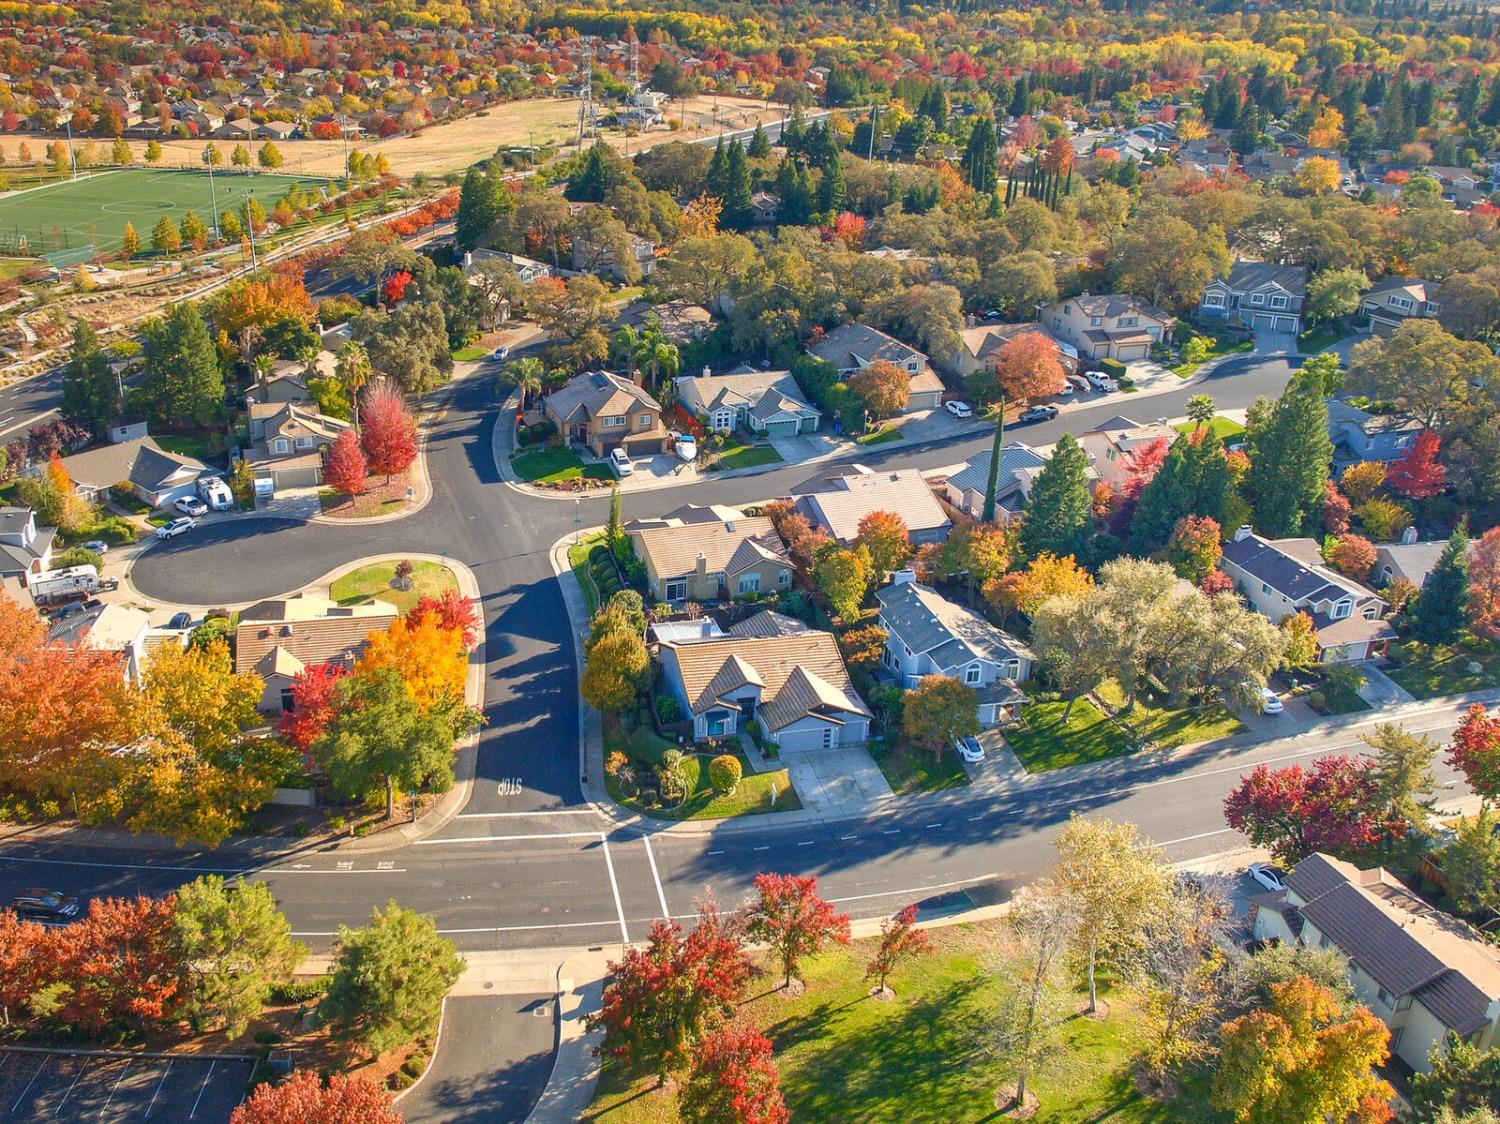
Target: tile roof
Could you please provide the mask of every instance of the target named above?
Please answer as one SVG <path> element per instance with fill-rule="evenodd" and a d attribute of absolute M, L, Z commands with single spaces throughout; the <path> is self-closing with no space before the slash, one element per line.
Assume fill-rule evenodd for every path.
<path fill-rule="evenodd" d="M 377 598 L 346 606 L 312 594 L 300 594 L 289 597 L 264 600 L 243 610 L 237 622 L 235 648 L 236 671 L 253 670 L 278 645 L 304 665 L 343 660 L 359 654 L 372 632 L 386 630 L 399 614 L 395 606 Z"/>
<path fill-rule="evenodd" d="M 916 653 L 929 653 L 938 667 L 950 673 L 969 664 L 977 658 L 995 662 L 1032 657 L 1025 645 L 972 611 L 949 600 L 924 584 L 905 581 L 883 587 L 876 592 L 882 616 L 891 631 Z"/>
<path fill-rule="evenodd" d="M 799 620 L 771 610 L 764 610 L 730 627 L 728 635 L 743 637 L 769 637 L 795 635 L 809 630 L 809 626 Z"/>
<path fill-rule="evenodd" d="M 796 507 L 817 526 L 822 526 L 839 542 L 848 542 L 857 536 L 859 522 L 867 515 L 876 511 L 891 512 L 901 517 L 912 535 L 948 529 L 952 524 L 919 471 L 913 468 L 825 478 L 820 482 L 826 486 L 799 497 Z"/>
<path fill-rule="evenodd" d="M 632 532 L 643 560 L 648 559 L 659 578 L 669 578 L 693 572 L 700 554 L 704 557 L 706 573 L 735 574 L 764 560 L 787 561 L 786 548 L 770 519 L 763 517 L 738 517 L 724 522 L 698 522 L 655 527 L 647 526 Z"/>
<path fill-rule="evenodd" d="M 753 682 L 762 686 L 760 715 L 768 729 L 779 730 L 813 711 L 845 712 L 868 717 L 870 712 L 855 691 L 832 634 L 810 629 L 795 633 L 764 636 L 735 635 L 662 644 L 663 649 L 673 652 L 692 711 L 699 714 L 714 706 L 734 705 L 723 698 L 724 693 Z"/>

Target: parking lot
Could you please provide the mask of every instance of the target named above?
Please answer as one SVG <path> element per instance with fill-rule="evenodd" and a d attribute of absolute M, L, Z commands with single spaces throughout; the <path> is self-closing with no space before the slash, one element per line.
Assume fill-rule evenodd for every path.
<path fill-rule="evenodd" d="M 252 1058 L 191 1055 L 153 1055 L 119 1052 L 0 1048 L 0 1121 L 68 1120 L 113 1122 L 160 1121 L 165 1122 L 188 1121 L 223 1124 L 244 1097 L 254 1064 Z"/>

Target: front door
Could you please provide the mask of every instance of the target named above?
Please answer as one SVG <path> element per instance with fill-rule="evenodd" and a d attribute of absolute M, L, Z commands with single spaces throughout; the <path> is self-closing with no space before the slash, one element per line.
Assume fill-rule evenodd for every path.
<path fill-rule="evenodd" d="M 706 727 L 708 736 L 715 737 L 723 736 L 731 732 L 733 725 L 733 714 L 729 711 L 717 708 L 708 712 L 706 716 Z"/>

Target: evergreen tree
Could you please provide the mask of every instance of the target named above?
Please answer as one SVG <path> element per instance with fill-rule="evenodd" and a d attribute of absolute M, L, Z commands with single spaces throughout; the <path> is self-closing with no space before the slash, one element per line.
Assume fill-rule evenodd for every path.
<path fill-rule="evenodd" d="M 565 192 L 567 198 L 574 201 L 602 202 L 610 188 L 620 182 L 621 173 L 608 162 L 611 155 L 602 142 L 595 142 L 568 180 Z"/>
<path fill-rule="evenodd" d="M 768 158 L 772 153 L 772 148 L 768 136 L 761 124 L 757 123 L 749 143 L 748 155 L 753 158 L 760 159 Z"/>
<path fill-rule="evenodd" d="M 1014 92 L 1009 109 L 1011 116 L 1019 118 L 1029 113 L 1029 78 L 1028 74 L 1022 74 L 1016 81 Z"/>
<path fill-rule="evenodd" d="M 1403 78 L 1389 85 L 1381 110 L 1379 138 L 1382 146 L 1395 149 L 1408 142 L 1414 134 L 1408 103 L 1408 85 Z"/>
<path fill-rule="evenodd" d="M 1469 593 L 1468 558 L 1469 540 L 1466 525 L 1461 523 L 1452 533 L 1436 565 L 1419 595 L 1413 612 L 1415 637 L 1425 644 L 1450 644 L 1460 637 L 1466 624 Z"/>
<path fill-rule="evenodd" d="M 1258 142 L 1259 130 L 1259 119 L 1257 109 L 1252 101 L 1246 97 L 1242 102 L 1235 120 L 1230 140 L 1230 145 L 1234 152 L 1242 156 L 1247 155 L 1255 150 Z"/>
<path fill-rule="evenodd" d="M 986 113 L 975 123 L 961 164 L 971 188 L 977 192 L 992 192 L 996 189 L 998 164 L 998 143 L 993 118 Z"/>
<path fill-rule="evenodd" d="M 722 200 L 726 194 L 728 185 L 727 174 L 727 155 L 722 135 L 716 145 L 705 178 L 706 193 Z"/>
<path fill-rule="evenodd" d="M 1436 106 L 1436 90 L 1433 82 L 1429 79 L 1421 84 L 1417 89 L 1412 108 L 1412 120 L 1418 128 L 1425 127 L 1431 124 Z"/>
<path fill-rule="evenodd" d="M 153 421 L 166 425 L 205 425 L 215 420 L 222 410 L 225 388 L 215 349 L 203 318 L 196 305 L 190 302 L 181 302 L 171 308 L 166 317 L 150 320 L 142 328 L 144 369 L 141 385 L 142 399 Z"/>
<path fill-rule="evenodd" d="M 752 186 L 748 163 L 743 147 L 736 141 L 729 145 L 726 159 L 725 190 L 721 215 L 721 225 L 728 230 L 742 231 L 748 229 L 753 221 Z"/>
<path fill-rule="evenodd" d="M 118 413 L 118 384 L 95 331 L 87 320 L 77 319 L 74 325 L 74 333 L 69 360 L 63 371 L 61 412 L 64 417 L 81 421 L 97 436 L 101 436 Z"/>
<path fill-rule="evenodd" d="M 1456 93 L 1456 109 L 1459 120 L 1472 131 L 1480 124 L 1479 109 L 1483 93 L 1481 83 L 1477 73 L 1471 73 L 1459 87 Z"/>
<path fill-rule="evenodd" d="M 466 173 L 460 192 L 459 206 L 455 218 L 455 239 L 460 251 L 471 250 L 480 245 L 501 215 L 510 208 L 509 192 L 503 181 L 493 174 L 486 174 L 475 165 Z"/>
<path fill-rule="evenodd" d="M 1070 555 L 1079 560 L 1087 558 L 1093 533 L 1092 518 L 1092 503 L 1087 481 L 1088 457 L 1072 434 L 1064 433 L 1035 481 L 1024 514 L 1020 535 L 1020 545 L 1026 556 L 1033 559 L 1044 553 L 1060 556 Z"/>
<path fill-rule="evenodd" d="M 818 190 L 818 203 L 820 211 L 831 218 L 835 214 L 844 209 L 847 189 L 841 161 L 836 156 L 824 166 Z"/>
<path fill-rule="evenodd" d="M 928 88 L 919 105 L 918 114 L 928 118 L 932 123 L 935 132 L 942 132 L 946 129 L 949 111 L 949 104 L 946 90 L 940 82 L 933 82 Z"/>
<path fill-rule="evenodd" d="M 1141 493 L 1130 527 L 1131 550 L 1144 554 L 1166 545 L 1178 520 L 1189 515 L 1206 516 L 1222 524 L 1226 505 L 1232 486 L 1232 478 L 1221 439 L 1210 426 L 1175 440 L 1160 468 Z"/>
<path fill-rule="evenodd" d="M 1327 432 L 1328 413 L 1321 378 L 1316 372 L 1298 372 L 1274 405 L 1261 398 L 1252 406 L 1247 419 L 1247 450 L 1251 465 L 1244 484 L 1251 503 L 1256 528 L 1268 537 L 1277 538 L 1309 532 L 1320 519 L 1333 446 Z"/>

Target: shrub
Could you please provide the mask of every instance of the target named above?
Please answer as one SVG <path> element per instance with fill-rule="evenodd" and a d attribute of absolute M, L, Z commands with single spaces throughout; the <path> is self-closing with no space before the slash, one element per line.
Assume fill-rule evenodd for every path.
<path fill-rule="evenodd" d="M 716 791 L 727 794 L 734 792 L 742 776 L 742 768 L 738 759 L 732 755 L 725 754 L 713 758 L 709 765 L 709 777 L 711 785 Z"/>
<path fill-rule="evenodd" d="M 59 569 L 76 566 L 91 565 L 101 571 L 103 567 L 103 557 L 96 552 L 79 547 L 72 547 L 57 554 L 52 561 L 52 568 Z"/>
<path fill-rule="evenodd" d="M 1114 359 L 1105 359 L 1100 361 L 1100 367 L 1109 376 L 1117 381 L 1124 379 L 1127 373 L 1126 364 Z"/>
<path fill-rule="evenodd" d="M 1318 690 L 1314 690 L 1307 693 L 1306 700 L 1309 706 L 1315 710 L 1320 711 L 1324 710 L 1326 706 L 1326 697 L 1323 691 Z"/>
<path fill-rule="evenodd" d="M 319 998 L 326 993 L 331 979 L 327 975 L 314 978 L 293 980 L 273 985 L 269 992 L 270 1003 L 281 1005 L 306 1002 Z"/>
<path fill-rule="evenodd" d="M 658 721 L 664 724 L 678 722 L 681 718 L 681 708 L 677 698 L 664 694 L 658 694 L 655 699 L 655 710 Z"/>

